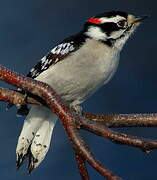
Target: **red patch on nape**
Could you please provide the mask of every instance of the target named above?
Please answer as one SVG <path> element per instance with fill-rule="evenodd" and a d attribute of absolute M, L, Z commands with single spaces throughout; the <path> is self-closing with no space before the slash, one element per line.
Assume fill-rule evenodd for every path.
<path fill-rule="evenodd" d="M 91 18 L 86 21 L 94 24 L 101 24 L 103 22 L 99 19 L 95 18 Z"/>

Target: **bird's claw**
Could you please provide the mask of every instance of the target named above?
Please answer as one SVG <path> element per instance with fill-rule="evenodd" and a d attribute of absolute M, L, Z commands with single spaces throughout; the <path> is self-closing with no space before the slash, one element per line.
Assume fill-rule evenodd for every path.
<path fill-rule="evenodd" d="M 14 106 L 14 104 L 10 103 L 9 102 L 6 106 L 6 108 L 7 112 L 10 108 Z"/>
<path fill-rule="evenodd" d="M 74 104 L 70 105 L 70 108 L 75 111 L 76 114 L 81 115 L 82 115 L 83 108 L 82 107 L 78 105 L 72 105 Z"/>

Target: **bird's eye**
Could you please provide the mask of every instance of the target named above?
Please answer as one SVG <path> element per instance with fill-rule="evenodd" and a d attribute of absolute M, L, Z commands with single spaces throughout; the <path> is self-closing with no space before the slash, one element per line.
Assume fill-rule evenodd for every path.
<path fill-rule="evenodd" d="M 122 20 L 118 22 L 117 25 L 122 28 L 126 28 L 127 26 L 127 21 L 126 20 Z"/>

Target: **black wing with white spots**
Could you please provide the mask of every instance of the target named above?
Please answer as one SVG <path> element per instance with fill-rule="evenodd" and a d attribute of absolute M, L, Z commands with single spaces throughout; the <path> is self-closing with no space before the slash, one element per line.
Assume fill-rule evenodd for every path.
<path fill-rule="evenodd" d="M 51 50 L 52 51 L 47 54 L 49 55 L 44 56 L 30 71 L 27 76 L 28 77 L 32 78 L 36 78 L 39 75 L 44 71 L 48 69 L 51 65 L 55 65 L 55 64 L 63 59 L 70 53 L 74 51 L 75 51 L 74 42 L 72 41 L 70 42 L 68 42 L 62 43 L 57 46 Z"/>
<path fill-rule="evenodd" d="M 76 51 L 82 44 L 85 40 L 85 37 L 79 33 L 79 34 L 76 35 L 64 40 L 64 41 L 55 47 L 45 56 L 31 69 L 27 76 L 28 77 L 32 78 L 36 78 L 39 75 L 44 71 L 48 69 L 51 65 L 55 65 L 57 63 L 62 60 L 72 52 Z"/>
<path fill-rule="evenodd" d="M 65 58 L 66 57 L 71 53 L 79 49 L 82 45 L 85 42 L 86 38 L 82 33 L 79 33 L 66 39 L 58 45 L 55 47 L 34 66 L 26 76 L 34 79 L 51 66 L 54 65 Z M 22 116 L 28 114 L 29 110 L 27 106 L 28 105 L 23 105 L 18 109 L 17 114 Z M 19 89 L 17 91 L 23 94 L 27 93 L 24 91 L 25 90 Z M 10 104 L 8 104 L 8 107 L 10 107 Z"/>

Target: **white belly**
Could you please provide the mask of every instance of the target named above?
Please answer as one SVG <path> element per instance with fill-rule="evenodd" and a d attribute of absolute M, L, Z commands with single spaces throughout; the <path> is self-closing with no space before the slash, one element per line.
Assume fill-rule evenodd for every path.
<path fill-rule="evenodd" d="M 71 103 L 78 104 L 82 102 L 104 84 L 106 84 L 111 78 L 115 72 L 117 68 L 119 59 L 119 52 L 111 50 L 111 48 L 107 47 L 101 43 L 97 43 L 93 40 L 89 40 L 86 42 L 86 46 L 82 46 L 79 50 L 53 66 L 39 75 L 36 79 L 47 83 L 54 88 L 59 95 L 61 95 L 64 100 Z"/>

